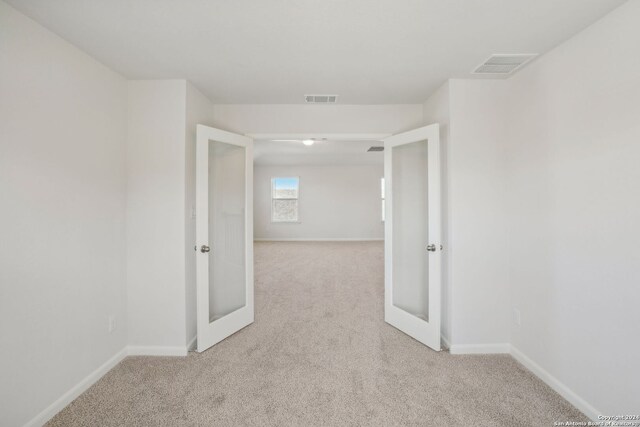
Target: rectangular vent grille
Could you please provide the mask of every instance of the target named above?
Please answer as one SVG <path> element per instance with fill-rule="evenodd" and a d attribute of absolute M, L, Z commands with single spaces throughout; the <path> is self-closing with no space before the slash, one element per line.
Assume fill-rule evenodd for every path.
<path fill-rule="evenodd" d="M 536 56 L 536 54 L 495 54 L 474 70 L 473 74 L 504 74 L 502 75 L 510 74 L 520 68 Z"/>
<path fill-rule="evenodd" d="M 366 151 L 369 152 L 379 152 L 384 150 L 384 147 L 382 146 L 372 146 Z"/>
<path fill-rule="evenodd" d="M 336 103 L 337 99 L 337 95 L 305 95 L 305 102 L 308 103 Z"/>

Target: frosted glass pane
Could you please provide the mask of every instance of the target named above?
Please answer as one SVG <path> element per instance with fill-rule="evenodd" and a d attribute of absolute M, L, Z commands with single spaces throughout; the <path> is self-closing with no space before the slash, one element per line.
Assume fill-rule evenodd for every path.
<path fill-rule="evenodd" d="M 209 245 L 211 250 L 209 254 L 209 320 L 212 322 L 246 305 L 245 235 L 245 148 L 215 141 L 209 141 Z"/>
<path fill-rule="evenodd" d="M 392 281 L 392 299 L 393 305 L 411 314 L 428 321 L 428 253 L 426 249 L 428 244 L 428 206 L 427 141 L 420 141 L 392 148 L 392 218 L 393 224 L 392 247 L 393 266 Z"/>

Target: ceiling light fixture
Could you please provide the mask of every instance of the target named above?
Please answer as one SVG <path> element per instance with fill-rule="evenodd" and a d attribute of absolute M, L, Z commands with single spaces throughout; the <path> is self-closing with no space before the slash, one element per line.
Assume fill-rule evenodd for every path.
<path fill-rule="evenodd" d="M 306 139 L 302 141 L 305 146 L 311 146 L 313 145 L 315 141 L 312 139 Z"/>

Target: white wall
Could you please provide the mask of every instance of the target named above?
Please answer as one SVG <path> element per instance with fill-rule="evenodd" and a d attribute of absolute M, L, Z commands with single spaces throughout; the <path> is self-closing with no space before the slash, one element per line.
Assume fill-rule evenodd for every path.
<path fill-rule="evenodd" d="M 256 239 L 381 239 L 385 236 L 381 219 L 381 193 L 380 179 L 383 175 L 383 165 L 351 165 L 333 166 L 310 165 L 306 166 L 254 166 L 254 235 Z M 299 223 L 271 223 L 271 177 L 299 176 L 300 180 L 299 209 Z"/>
<path fill-rule="evenodd" d="M 634 304 L 640 300 L 640 253 L 638 249 L 640 206 L 638 195 L 640 147 L 640 108 L 637 101 L 640 97 L 640 59 L 637 54 L 639 35 L 640 0 L 631 1 L 505 81 L 449 80 L 449 133 L 446 145 L 449 277 L 452 350 L 473 351 L 505 350 L 491 345 L 509 342 L 514 354 L 588 415 L 636 413 L 640 396 L 635 380 L 640 377 L 639 349 L 640 312 Z M 425 122 L 446 120 L 447 98 L 438 92 L 425 105 Z M 516 323 L 513 308 L 520 312 L 521 326 Z"/>
<path fill-rule="evenodd" d="M 185 143 L 186 121 L 186 82 L 182 80 L 158 80 L 154 81 L 130 81 L 128 85 L 129 97 L 128 111 L 127 172 L 127 278 L 129 333 L 129 344 L 138 347 L 164 347 L 179 352 L 184 350 L 188 339 L 186 333 L 186 249 L 186 154 Z"/>
<path fill-rule="evenodd" d="M 211 125 L 213 105 L 192 85 L 184 80 L 129 81 L 127 168 L 127 280 L 129 324 L 129 342 L 134 353 L 184 354 L 196 335 L 195 236 L 195 218 L 191 216 L 195 203 L 195 149 L 197 124 Z"/>
<path fill-rule="evenodd" d="M 505 179 L 502 131 L 503 126 L 504 104 L 501 97 L 504 80 L 450 80 L 450 135 L 447 155 L 449 182 L 448 192 L 449 208 L 448 215 L 452 310 L 451 325 L 451 343 L 455 351 L 455 345 L 501 345 L 509 342 L 509 292 L 506 254 L 507 238 L 505 223 Z"/>
<path fill-rule="evenodd" d="M 509 259 L 513 306 L 521 311 L 522 325 L 512 327 L 511 341 L 515 347 L 585 400 L 596 414 L 636 414 L 640 406 L 640 357 L 640 311 L 637 306 L 640 299 L 640 167 L 640 58 L 638 54 L 640 35 L 640 1 L 632 0 L 535 62 L 508 81 L 508 108 L 503 120 L 508 124 L 507 159 Z"/>
<path fill-rule="evenodd" d="M 0 2 L 0 334 L 0 426 L 24 425 L 106 362 L 121 353 L 126 344 L 125 231 L 125 183 L 126 83 L 124 79 L 4 3 Z M 117 329 L 108 334 L 108 318 L 111 314 L 117 318 Z"/>
<path fill-rule="evenodd" d="M 270 133 L 387 133 L 392 134 L 422 126 L 422 104 L 417 104 L 413 105 L 215 105 L 214 110 L 214 120 L 215 126 L 226 130 L 243 134 Z"/>
<path fill-rule="evenodd" d="M 505 221 L 505 176 L 502 117 L 504 113 L 504 81 L 452 79 L 448 81 L 424 103 L 424 124 L 440 122 L 442 136 L 444 245 L 443 270 L 443 335 L 450 345 L 452 352 L 507 351 L 509 339 L 509 290 L 505 248 L 507 244 Z"/>

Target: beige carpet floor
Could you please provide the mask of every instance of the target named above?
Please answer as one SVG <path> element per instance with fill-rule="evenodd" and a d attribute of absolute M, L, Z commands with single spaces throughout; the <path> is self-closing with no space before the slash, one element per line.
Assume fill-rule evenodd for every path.
<path fill-rule="evenodd" d="M 256 322 L 202 354 L 191 353 L 185 358 L 157 357 L 128 357 L 49 422 L 51 426 L 352 426 L 360 425 L 387 426 L 403 425 L 438 426 L 552 426 L 554 421 L 587 421 L 585 417 L 508 355 L 457 356 L 431 350 L 383 322 L 383 245 L 379 242 L 319 243 L 266 243 L 255 244 L 256 274 Z"/>

